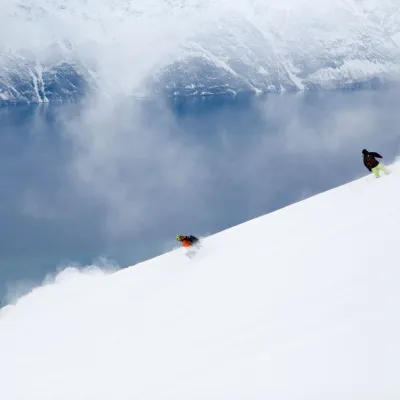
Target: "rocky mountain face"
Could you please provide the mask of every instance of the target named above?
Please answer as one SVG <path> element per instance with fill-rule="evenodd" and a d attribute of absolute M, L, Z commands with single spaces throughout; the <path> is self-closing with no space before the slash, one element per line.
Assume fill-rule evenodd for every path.
<path fill-rule="evenodd" d="M 159 93 L 175 96 L 192 96 L 249 92 L 292 91 L 314 89 L 319 90 L 377 85 L 397 81 L 400 70 L 400 5 L 397 0 L 341 0 L 334 2 L 323 0 L 281 0 L 277 6 L 274 2 L 258 0 L 201 2 L 196 0 L 159 1 L 145 0 L 138 6 L 130 0 L 100 1 L 88 0 L 84 2 L 60 0 L 21 1 L 9 3 L 8 12 L 0 20 L 3 42 L 0 46 L 0 102 L 4 104 L 26 102 L 73 101 L 94 93 L 110 96 Z"/>

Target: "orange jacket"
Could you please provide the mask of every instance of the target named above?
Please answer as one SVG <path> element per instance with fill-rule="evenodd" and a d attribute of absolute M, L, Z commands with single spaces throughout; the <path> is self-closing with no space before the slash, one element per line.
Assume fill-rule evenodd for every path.
<path fill-rule="evenodd" d="M 181 240 L 182 246 L 184 247 L 188 247 L 192 246 L 192 244 L 188 239 L 187 241 L 187 236 L 183 236 Z"/>

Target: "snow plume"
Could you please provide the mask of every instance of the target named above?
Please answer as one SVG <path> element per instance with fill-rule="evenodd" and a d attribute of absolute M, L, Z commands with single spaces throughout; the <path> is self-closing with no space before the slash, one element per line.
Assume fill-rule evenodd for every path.
<path fill-rule="evenodd" d="M 94 261 L 92 265 L 83 266 L 76 263 L 70 263 L 66 265 L 61 265 L 57 267 L 55 272 L 47 274 L 42 283 L 38 285 L 35 281 L 20 280 L 12 284 L 9 284 L 6 299 L 6 303 L 14 305 L 18 305 L 26 301 L 31 302 L 31 299 L 37 297 L 37 292 L 41 293 L 43 288 L 50 288 L 45 290 L 53 293 L 57 293 L 59 286 L 68 287 L 71 285 L 75 287 L 82 287 L 86 282 L 95 280 L 102 276 L 108 275 L 119 270 L 119 266 L 114 261 L 99 257 Z M 9 305 L 6 309 L 10 309 Z"/>

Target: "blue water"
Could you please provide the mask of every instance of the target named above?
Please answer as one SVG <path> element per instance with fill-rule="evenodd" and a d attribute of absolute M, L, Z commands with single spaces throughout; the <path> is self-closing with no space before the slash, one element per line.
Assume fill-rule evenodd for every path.
<path fill-rule="evenodd" d="M 118 103 L 92 103 L 4 107 L 0 109 L 0 180 L 1 188 L 0 215 L 0 298 L 20 287 L 25 288 L 42 280 L 46 274 L 70 263 L 88 264 L 98 257 L 107 257 L 122 266 L 128 266 L 176 247 L 175 235 L 189 233 L 201 236 L 211 234 L 347 182 L 368 173 L 361 163 L 361 149 L 366 148 L 383 153 L 385 162 L 391 162 L 398 153 L 400 141 L 400 116 L 396 107 L 398 92 L 394 90 L 364 91 L 349 92 L 319 92 L 258 97 L 251 96 L 131 100 Z"/>

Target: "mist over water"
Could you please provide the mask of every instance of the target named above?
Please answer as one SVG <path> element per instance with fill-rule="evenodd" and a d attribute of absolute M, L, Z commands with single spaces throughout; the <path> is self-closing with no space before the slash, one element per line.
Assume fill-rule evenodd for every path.
<path fill-rule="evenodd" d="M 397 111 L 397 91 L 387 91 L 332 92 L 295 95 L 248 96 L 166 100 L 154 99 L 115 102 L 93 101 L 75 105 L 50 105 L 9 107 L 0 110 L 2 132 L 0 136 L 0 181 L 2 185 L 0 240 L 0 290 L 2 295 L 40 282 L 46 274 L 71 263 L 89 265 L 98 257 L 107 257 L 124 267 L 173 249 L 177 232 L 208 235 L 362 176 L 368 172 L 361 163 L 361 149 L 366 148 L 382 153 L 387 164 L 398 154 L 400 117 Z"/>

